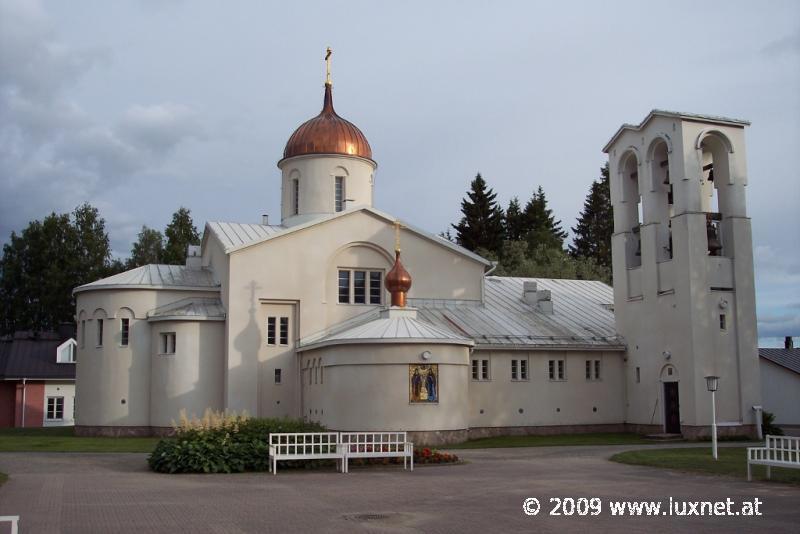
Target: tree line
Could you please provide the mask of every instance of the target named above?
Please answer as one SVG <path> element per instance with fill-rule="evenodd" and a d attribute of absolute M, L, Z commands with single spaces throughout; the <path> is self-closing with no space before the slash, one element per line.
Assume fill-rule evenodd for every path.
<path fill-rule="evenodd" d="M 610 197 L 608 164 L 601 168 L 600 178 L 593 181 L 573 231 L 573 242 L 565 249 L 564 242 L 568 235 L 549 207 L 545 193 L 540 185 L 523 207 L 518 197 L 513 197 L 504 211 L 497 201 L 496 195 L 480 174 L 476 176 L 461 204 L 462 219 L 452 226 L 455 236 L 448 230 L 441 236 L 498 263 L 495 274 L 505 276 L 579 279 L 596 279 L 611 283 L 611 237 L 613 230 L 613 219 Z"/>
<path fill-rule="evenodd" d="M 199 244 L 199 234 L 192 220 L 190 210 L 182 207 L 177 210 L 163 232 L 143 226 L 127 260 L 112 258 L 109 236 L 103 219 L 96 208 L 86 202 L 70 213 L 60 214 L 52 213 L 41 220 L 32 221 L 21 233 L 12 232 L 8 243 L 4 244 L 0 268 L 0 334 L 8 334 L 18 330 L 51 331 L 63 323 L 74 322 L 75 302 L 72 291 L 75 287 L 134 268 L 151 263 L 184 264 L 188 245 Z"/>

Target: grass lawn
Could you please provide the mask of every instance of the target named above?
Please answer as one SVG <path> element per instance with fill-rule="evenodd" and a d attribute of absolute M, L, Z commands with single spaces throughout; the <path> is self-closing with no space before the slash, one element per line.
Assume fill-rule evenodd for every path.
<path fill-rule="evenodd" d="M 660 449 L 641 450 L 625 452 L 614 455 L 611 460 L 621 463 L 673 469 L 677 470 L 731 476 L 746 479 L 747 473 L 747 453 L 745 447 L 718 448 L 718 460 L 714 461 L 711 455 L 711 448 L 708 446 L 701 448 Z M 772 467 L 772 480 L 782 482 L 800 485 L 800 470 Z M 753 480 L 766 480 L 766 466 L 752 466 Z"/>
<path fill-rule="evenodd" d="M 651 444 L 651 442 L 638 435 L 627 433 L 593 433 L 591 434 L 571 434 L 536 436 L 532 435 L 526 436 L 503 436 L 477 439 L 454 445 L 443 446 L 442 449 L 469 449 L 488 448 L 521 447 L 564 446 L 591 445 L 617 445 L 640 444 Z"/>
<path fill-rule="evenodd" d="M 75 436 L 73 427 L 51 427 L 49 428 L 10 428 L 0 429 L 0 452 L 22 452 L 27 451 L 54 452 L 151 452 L 160 438 L 152 437 L 81 437 Z"/>

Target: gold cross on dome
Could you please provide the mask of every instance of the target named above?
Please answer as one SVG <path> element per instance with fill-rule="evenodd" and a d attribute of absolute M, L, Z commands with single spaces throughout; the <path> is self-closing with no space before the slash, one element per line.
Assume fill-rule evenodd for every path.
<path fill-rule="evenodd" d="M 326 66 L 326 85 L 332 85 L 331 78 L 331 68 L 330 70 L 331 62 L 332 48 L 327 46 L 325 58 Z"/>
<path fill-rule="evenodd" d="M 394 224 L 395 230 L 395 252 L 401 252 L 400 243 L 400 232 L 401 228 L 405 228 L 399 220 L 395 220 Z"/>

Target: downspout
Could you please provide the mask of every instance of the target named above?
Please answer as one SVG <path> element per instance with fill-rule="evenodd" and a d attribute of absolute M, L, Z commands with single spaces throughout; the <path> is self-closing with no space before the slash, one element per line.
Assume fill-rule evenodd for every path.
<path fill-rule="evenodd" d="M 499 263 L 498 261 L 491 261 L 491 268 L 483 274 L 485 275 L 483 276 L 488 276 L 492 274 L 496 269 L 498 267 Z"/>
<path fill-rule="evenodd" d="M 21 427 L 24 428 L 25 426 L 25 422 L 26 400 L 26 378 L 22 378 L 22 406 L 21 423 Z"/>

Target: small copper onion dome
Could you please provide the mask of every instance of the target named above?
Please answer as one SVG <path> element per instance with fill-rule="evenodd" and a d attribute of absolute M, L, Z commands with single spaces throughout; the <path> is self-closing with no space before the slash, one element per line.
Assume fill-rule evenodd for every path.
<path fill-rule="evenodd" d="M 337 115 L 334 109 L 332 101 L 332 87 L 331 83 L 326 83 L 323 109 L 319 115 L 302 124 L 290 137 L 285 147 L 283 158 L 312 154 L 333 154 L 350 155 L 372 160 L 371 148 L 364 134 L 353 124 Z"/>
<path fill-rule="evenodd" d="M 391 306 L 405 307 L 406 303 L 406 294 L 412 286 L 412 280 L 411 276 L 401 263 L 399 250 L 397 250 L 395 264 L 386 276 L 385 281 L 385 285 L 391 296 Z"/>

